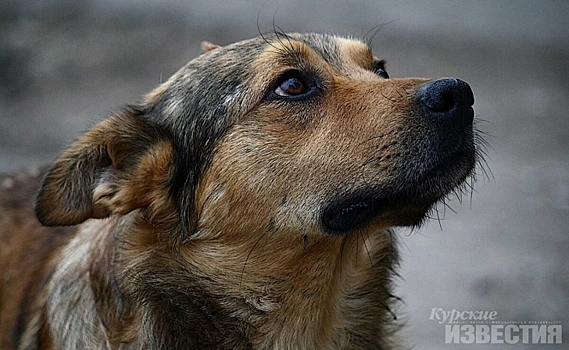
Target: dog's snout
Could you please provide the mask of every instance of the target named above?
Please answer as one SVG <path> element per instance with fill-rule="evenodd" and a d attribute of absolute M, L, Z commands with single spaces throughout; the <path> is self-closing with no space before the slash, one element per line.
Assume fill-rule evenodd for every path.
<path fill-rule="evenodd" d="M 473 109 L 471 108 L 474 103 L 474 96 L 469 84 L 461 80 L 453 78 L 446 78 L 425 83 L 417 90 L 417 104 L 422 116 L 426 118 L 449 122 L 454 124 L 469 125 L 473 120 Z"/>

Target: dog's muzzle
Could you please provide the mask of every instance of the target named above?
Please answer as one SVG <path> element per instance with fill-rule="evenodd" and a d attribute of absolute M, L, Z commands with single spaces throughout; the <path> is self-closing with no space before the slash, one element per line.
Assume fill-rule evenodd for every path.
<path fill-rule="evenodd" d="M 425 83 L 417 88 L 414 101 L 414 117 L 420 119 L 416 125 L 421 125 L 422 135 L 417 130 L 417 137 L 409 142 L 412 151 L 406 152 L 405 159 L 399 159 L 400 163 L 406 164 L 408 171 L 403 171 L 399 177 L 399 183 L 372 184 L 354 193 L 347 193 L 335 198 L 323 210 L 321 220 L 325 231 L 334 234 L 341 234 L 365 226 L 376 217 L 382 215 L 393 224 L 405 226 L 418 224 L 422 220 L 429 208 L 463 182 L 474 168 L 475 148 L 473 139 L 474 103 L 474 95 L 469 85 L 464 81 L 453 78 L 446 78 Z"/>

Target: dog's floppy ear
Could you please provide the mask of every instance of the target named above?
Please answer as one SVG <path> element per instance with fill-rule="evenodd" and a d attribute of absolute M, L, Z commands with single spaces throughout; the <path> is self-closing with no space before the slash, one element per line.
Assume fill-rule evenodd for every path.
<path fill-rule="evenodd" d="M 161 126 L 143 116 L 132 107 L 97 125 L 71 146 L 60 158 L 46 176 L 37 198 L 36 215 L 42 224 L 48 226 L 61 226 L 78 224 L 90 218 L 103 218 L 113 214 L 124 215 L 137 208 L 150 208 L 150 215 L 154 215 L 159 211 L 171 206 L 168 188 L 174 165 L 174 152 L 169 136 Z"/>

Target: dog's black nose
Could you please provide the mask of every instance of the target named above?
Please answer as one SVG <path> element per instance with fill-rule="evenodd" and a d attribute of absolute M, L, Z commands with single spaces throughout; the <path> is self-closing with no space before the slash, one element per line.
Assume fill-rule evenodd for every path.
<path fill-rule="evenodd" d="M 453 78 L 446 78 L 426 83 L 419 87 L 416 95 L 418 108 L 420 113 L 423 117 L 446 123 L 451 123 L 455 125 L 466 126 L 472 123 L 474 115 L 472 107 L 474 103 L 474 96 L 469 84 L 461 80 Z"/>

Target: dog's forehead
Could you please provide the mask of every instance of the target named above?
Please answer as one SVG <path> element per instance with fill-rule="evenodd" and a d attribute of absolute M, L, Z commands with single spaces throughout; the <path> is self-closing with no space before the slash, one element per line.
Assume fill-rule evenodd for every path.
<path fill-rule="evenodd" d="M 371 48 L 360 40 L 329 35 L 315 34 L 300 34 L 297 39 L 302 42 L 320 55 L 327 63 L 339 68 L 341 68 L 347 64 L 351 63 L 355 63 L 361 66 L 367 66 L 373 59 Z M 294 38 L 296 36 L 290 35 Z"/>
<path fill-rule="evenodd" d="M 288 61 L 300 58 L 303 59 L 320 58 L 329 65 L 339 70 L 344 70 L 351 65 L 356 65 L 361 67 L 370 68 L 373 61 L 373 55 L 370 47 L 360 40 L 330 35 L 312 33 L 304 34 L 292 33 L 290 34 L 276 35 L 270 38 L 266 47 L 260 56 L 268 61 Z"/>

